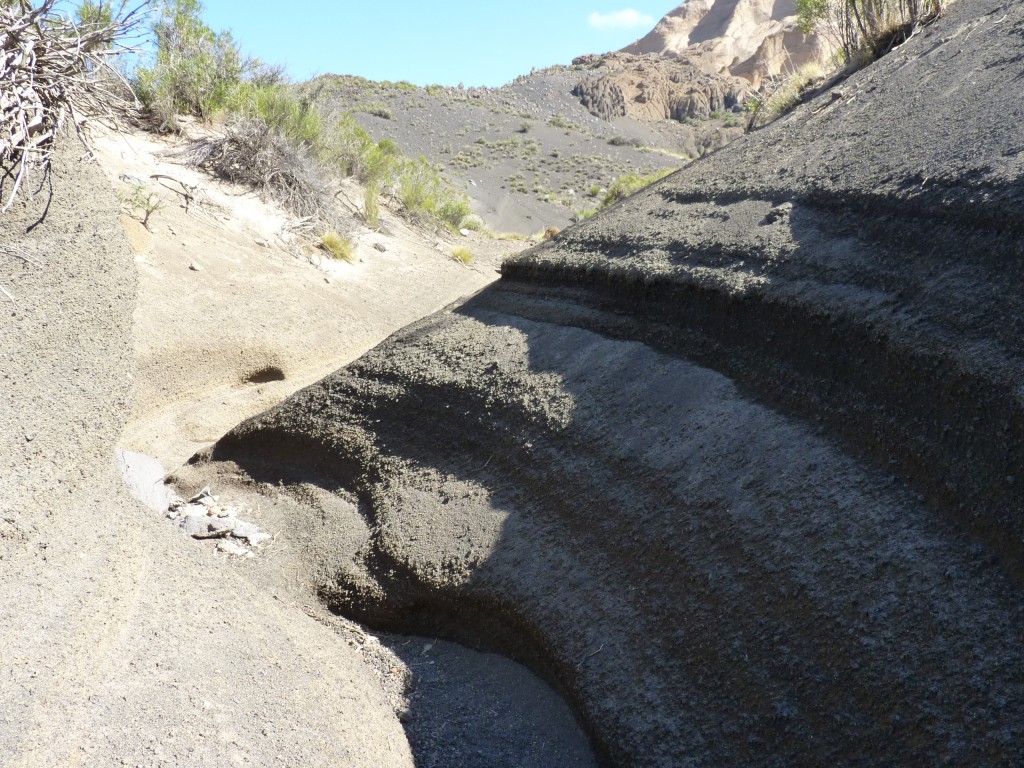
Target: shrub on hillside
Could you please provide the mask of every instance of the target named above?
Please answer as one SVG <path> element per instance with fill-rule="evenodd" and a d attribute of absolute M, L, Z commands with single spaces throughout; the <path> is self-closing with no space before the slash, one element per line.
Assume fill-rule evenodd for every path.
<path fill-rule="evenodd" d="M 185 114 L 208 117 L 213 109 L 226 98 L 226 92 L 241 82 L 247 65 L 229 32 L 215 33 L 201 21 L 202 4 L 197 0 L 156 0 L 156 18 L 152 25 L 156 46 L 151 62 L 137 69 L 134 85 L 137 95 L 158 127 L 165 130 L 176 129 L 176 115 Z"/>
<path fill-rule="evenodd" d="M 354 263 L 355 259 L 355 245 L 351 239 L 344 237 L 333 231 L 328 231 L 320 237 L 321 245 L 328 253 L 332 258 L 350 263 Z"/>
<path fill-rule="evenodd" d="M 635 173 L 625 174 L 617 179 L 611 185 L 601 201 L 601 209 L 605 208 L 629 196 L 672 173 L 670 169 L 646 175 Z"/>
<path fill-rule="evenodd" d="M 943 10 L 943 0 L 796 0 L 796 6 L 799 26 L 805 33 L 816 31 L 828 39 L 840 49 L 846 63 L 855 62 L 862 51 L 867 50 L 874 58 L 883 55 L 895 41 L 904 38 L 914 27 L 937 17 Z"/>

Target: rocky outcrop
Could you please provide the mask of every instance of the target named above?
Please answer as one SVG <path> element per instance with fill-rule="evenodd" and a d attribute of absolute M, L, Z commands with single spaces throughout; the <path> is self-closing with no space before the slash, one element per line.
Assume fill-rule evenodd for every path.
<path fill-rule="evenodd" d="M 1014 765 L 1024 753 L 1024 620 L 1020 598 L 1024 573 L 1024 396 L 1024 276 L 1024 148 L 1010 115 L 1019 107 L 1011 82 L 1024 55 L 1024 8 L 992 0 L 960 0 L 942 20 L 829 93 L 504 265 L 502 280 L 465 305 L 413 325 L 360 360 L 233 431 L 213 451 L 263 480 L 313 483 L 354 494 L 372 532 L 370 544 L 321 588 L 334 608 L 378 624 L 445 635 L 515 655 L 567 694 L 608 766 Z"/>
<path fill-rule="evenodd" d="M 591 56 L 576 58 L 573 65 L 591 67 L 594 73 L 578 83 L 572 91 L 592 113 L 607 120 L 626 116 L 646 120 L 674 119 L 680 121 L 690 118 L 706 119 L 713 113 L 739 109 L 753 91 L 743 79 L 710 74 L 683 60 L 650 55 L 640 56 L 613 54 L 608 56 Z"/>
<path fill-rule="evenodd" d="M 766 80 L 788 74 L 809 63 L 825 63 L 833 48 L 817 34 L 805 35 L 796 27 L 795 0 L 690 0 L 666 16 L 651 33 L 616 54 L 577 57 L 573 64 L 594 70 L 572 90 L 590 112 L 607 120 L 625 116 L 646 120 L 708 118 L 711 114 L 739 108 Z"/>
<path fill-rule="evenodd" d="M 809 62 L 824 63 L 834 48 L 817 34 L 805 35 L 796 28 L 796 0 L 688 0 L 663 18 L 651 33 L 622 50 L 627 54 L 668 54 L 685 55 L 704 71 L 742 76 L 758 88 L 762 79 L 793 71 Z"/>

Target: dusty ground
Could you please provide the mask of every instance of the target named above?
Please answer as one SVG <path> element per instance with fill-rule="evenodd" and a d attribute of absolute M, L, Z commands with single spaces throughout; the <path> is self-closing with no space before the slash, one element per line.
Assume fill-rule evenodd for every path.
<path fill-rule="evenodd" d="M 144 182 L 146 192 L 160 196 L 164 206 L 151 215 L 148 230 L 139 223 L 141 209 L 126 205 L 122 221 L 131 238 L 139 279 L 139 295 L 132 322 L 136 364 L 134 405 L 121 445 L 153 456 L 169 467 L 178 466 L 241 420 L 260 411 L 361 354 L 394 331 L 494 281 L 501 258 L 524 246 L 518 242 L 441 236 L 411 227 L 386 211 L 379 231 L 371 231 L 352 219 L 350 234 L 357 245 L 355 265 L 325 258 L 325 253 L 283 233 L 291 218 L 246 190 L 219 183 L 172 160 L 175 143 L 144 134 L 102 136 L 97 146 L 104 172 L 121 195 L 131 195 L 136 182 Z M 452 244 L 469 246 L 476 258 L 468 268 L 450 257 Z M 199 200 L 186 210 L 179 182 L 200 188 Z"/>
<path fill-rule="evenodd" d="M 352 499 L 369 531 L 369 544 L 338 552 L 321 590 L 335 609 L 381 627 L 433 633 L 513 655 L 566 693 L 605 764 L 626 766 L 1017 765 L 1024 759 L 1024 614 L 1022 610 L 1024 418 L 1024 287 L 1019 269 L 1024 231 L 1024 165 L 1016 90 L 1024 53 L 1024 6 L 986 0 L 959 0 L 942 19 L 888 55 L 790 114 L 502 266 L 502 279 L 459 307 L 425 319 L 280 406 L 239 425 L 210 454 L 263 483 L 308 486 Z"/>
<path fill-rule="evenodd" d="M 140 180 L 165 202 L 145 227 L 126 213 L 121 220 L 131 237 L 140 283 L 132 326 L 137 367 L 133 408 L 119 447 L 145 453 L 173 469 L 239 421 L 274 404 L 365 351 L 397 329 L 495 280 L 500 259 L 525 244 L 474 237 L 440 237 L 385 213 L 380 230 L 371 232 L 353 220 L 351 234 L 357 245 L 356 264 L 332 261 L 284 233 L 290 218 L 244 190 L 231 188 L 172 162 L 173 142 L 143 134 L 109 135 L 97 143 L 101 166 L 115 187 L 127 195 Z M 287 502 L 261 499 L 244 516 L 275 537 L 254 559 L 234 566 L 262 597 L 292 611 L 297 627 L 314 620 L 335 631 L 336 640 L 359 653 L 402 718 L 418 765 L 592 765 L 590 748 L 566 706 L 544 683 L 516 664 L 454 645 L 416 637 L 395 637 L 387 641 L 393 652 L 353 624 L 333 620 L 318 603 L 314 570 L 366 538 L 356 511 L 334 504 L 339 520 L 332 529 L 316 518 L 296 519 L 276 509 Z M 192 491 L 209 484 L 224 503 L 235 502 L 233 477 L 202 471 L 193 474 Z M 475 260 L 468 268 L 449 257 L 454 242 L 472 248 Z M 189 542 L 199 552 L 211 557 L 215 542 Z M 183 207 L 181 181 L 199 201 Z M 142 213 L 128 204 L 128 214 Z"/>
<path fill-rule="evenodd" d="M 337 634 L 313 622 L 296 622 L 296 613 L 253 586 L 226 560 L 196 546 L 130 498 L 119 476 L 113 452 L 130 411 L 133 347 L 131 319 L 136 300 L 136 272 L 110 187 L 96 166 L 82 162 L 83 148 L 69 136 L 44 193 L 0 219 L 0 283 L 15 299 L 5 299 L 0 324 L 3 353 L 0 426 L 0 761 L 4 766 L 313 765 L 412 766 L 412 758 L 403 730 L 376 678 Z"/>

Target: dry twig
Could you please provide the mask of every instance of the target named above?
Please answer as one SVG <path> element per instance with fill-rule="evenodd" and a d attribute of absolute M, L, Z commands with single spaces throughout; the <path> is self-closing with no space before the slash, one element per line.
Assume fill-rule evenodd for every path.
<path fill-rule="evenodd" d="M 250 119 L 236 119 L 227 125 L 224 136 L 194 141 L 175 156 L 187 165 L 202 168 L 226 180 L 258 189 L 287 210 L 300 217 L 328 221 L 333 217 L 333 201 L 323 175 L 312 159 L 302 152 L 279 138 L 263 121 Z"/>
<path fill-rule="evenodd" d="M 126 13 L 124 4 L 112 22 L 80 28 L 72 19 L 55 12 L 56 0 L 44 0 L 36 7 L 28 0 L 0 2 L 0 185 L 8 181 L 12 184 L 0 213 L 9 210 L 31 169 L 47 172 L 54 145 L 68 116 L 79 132 L 86 118 L 115 120 L 134 113 L 134 101 L 129 87 L 113 64 L 114 58 L 134 49 L 120 42 L 142 23 L 145 3 Z"/>

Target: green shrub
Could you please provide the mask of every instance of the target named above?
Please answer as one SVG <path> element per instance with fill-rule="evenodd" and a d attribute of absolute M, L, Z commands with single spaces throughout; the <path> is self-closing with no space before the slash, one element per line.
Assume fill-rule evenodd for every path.
<path fill-rule="evenodd" d="M 420 156 L 417 160 L 402 162 L 398 174 L 396 195 L 408 213 L 423 216 L 433 214 L 437 209 L 442 188 L 441 180 L 438 174 L 424 156 Z"/>
<path fill-rule="evenodd" d="M 323 247 L 332 258 L 350 263 L 354 263 L 355 259 L 355 246 L 350 238 L 343 237 L 336 232 L 330 231 L 322 235 L 320 240 Z"/>
<path fill-rule="evenodd" d="M 152 28 L 157 44 L 150 65 L 137 68 L 133 83 L 138 97 L 150 115 L 161 128 L 174 130 L 176 114 L 189 114 L 205 118 L 225 97 L 225 92 L 240 82 L 248 67 L 230 33 L 215 34 L 200 18 L 203 5 L 197 0 L 157 0 L 156 15 Z"/>
<path fill-rule="evenodd" d="M 233 116 L 260 120 L 291 142 L 303 144 L 315 149 L 319 148 L 323 141 L 323 121 L 318 110 L 307 101 L 299 98 L 294 92 L 283 85 L 263 85 L 250 82 L 239 82 L 224 90 L 219 96 L 215 105 L 211 102 L 208 112 L 212 115 Z"/>
<path fill-rule="evenodd" d="M 939 16 L 946 3 L 941 0 L 796 0 L 798 25 L 804 33 L 815 31 L 835 44 L 842 51 L 845 62 L 852 63 L 862 59 L 861 52 L 867 49 L 874 58 L 887 52 L 896 41 L 906 38 L 914 28 Z"/>
<path fill-rule="evenodd" d="M 465 265 L 469 265 L 474 260 L 474 256 L 469 248 L 461 246 L 453 247 L 452 254 L 453 258 L 459 261 Z"/>
<path fill-rule="evenodd" d="M 483 222 L 477 218 L 473 217 L 469 202 L 465 195 L 459 195 L 447 189 L 437 210 L 437 217 L 453 229 L 464 228 L 477 231 L 482 228 Z"/>

